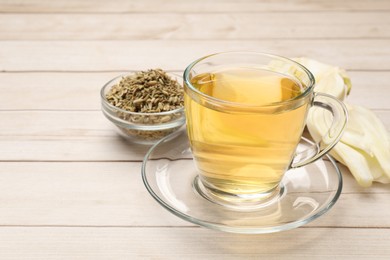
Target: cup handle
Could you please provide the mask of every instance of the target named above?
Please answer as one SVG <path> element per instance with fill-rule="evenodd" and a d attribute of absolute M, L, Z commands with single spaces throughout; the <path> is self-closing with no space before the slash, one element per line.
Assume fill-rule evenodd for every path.
<path fill-rule="evenodd" d="M 309 110 L 324 109 L 323 112 L 329 111 L 333 117 L 333 121 L 324 113 L 320 123 L 329 127 L 328 131 L 322 136 L 312 136 L 317 141 L 313 146 L 301 152 L 296 153 L 291 164 L 290 168 L 297 168 L 311 163 L 315 161 L 323 156 L 331 150 L 337 143 L 340 139 L 342 135 L 347 124 L 348 118 L 348 114 L 347 109 L 343 102 L 340 101 L 336 98 L 330 95 L 322 93 L 314 93 L 313 106 Z M 316 112 L 321 112 L 319 111 L 308 111 L 313 113 Z"/>

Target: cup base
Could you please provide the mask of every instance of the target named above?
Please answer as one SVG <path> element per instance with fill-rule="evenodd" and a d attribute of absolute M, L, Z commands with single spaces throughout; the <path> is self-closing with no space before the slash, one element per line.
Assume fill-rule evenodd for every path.
<path fill-rule="evenodd" d="M 187 136 L 185 131 L 180 131 L 176 137 L 163 139 L 150 149 L 145 157 L 142 168 L 142 176 L 145 186 L 152 197 L 164 208 L 175 215 L 187 221 L 207 228 L 229 232 L 251 234 L 257 234 L 277 232 L 294 228 L 304 225 L 316 219 L 332 208 L 341 194 L 342 186 L 342 176 L 336 164 L 331 157 L 327 156 L 311 164 L 287 171 L 282 179 L 280 189 L 262 200 L 258 200 L 251 204 L 247 203 L 245 208 L 241 206 L 235 209 L 235 203 L 229 203 L 224 200 L 210 202 L 215 198 L 200 187 L 198 180 L 199 172 L 194 163 Z M 298 147 L 298 151 L 306 149 L 313 144 L 306 139 L 302 139 Z"/>
<path fill-rule="evenodd" d="M 204 198 L 211 202 L 222 206 L 228 208 L 238 211 L 250 211 L 257 210 L 261 208 L 266 207 L 280 200 L 284 193 L 284 185 L 282 184 L 277 186 L 271 190 L 267 192 L 250 194 L 235 194 L 229 193 L 208 187 L 203 184 L 199 175 L 197 175 L 193 181 L 193 188 L 195 192 Z"/>

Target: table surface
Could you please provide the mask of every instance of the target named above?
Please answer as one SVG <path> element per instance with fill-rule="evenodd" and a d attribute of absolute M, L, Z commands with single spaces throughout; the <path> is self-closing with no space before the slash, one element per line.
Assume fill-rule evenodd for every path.
<path fill-rule="evenodd" d="M 162 0 L 131 1 L 75 0 L 52 1 L 48 0 L 0 0 L 0 259 L 58 259 L 233 259 L 237 258 L 292 259 L 363 259 L 390 259 L 390 185 L 376 184 L 366 189 L 359 187 L 347 169 L 343 167 L 344 187 L 339 200 L 327 214 L 305 226 L 285 232 L 261 235 L 243 235 L 219 232 L 199 227 L 178 218 L 161 207 L 146 191 L 140 176 L 141 161 L 148 147 L 126 143 L 119 137 L 100 111 L 99 91 L 103 84 L 113 77 L 126 72 L 159 67 L 171 72 L 181 72 L 191 61 L 206 54 L 223 51 L 242 50 L 269 52 L 290 57 L 305 56 L 345 68 L 353 80 L 353 88 L 347 102 L 365 106 L 373 110 L 390 130 L 390 0 L 321 0 L 315 1 L 293 0 L 196 1 Z"/>

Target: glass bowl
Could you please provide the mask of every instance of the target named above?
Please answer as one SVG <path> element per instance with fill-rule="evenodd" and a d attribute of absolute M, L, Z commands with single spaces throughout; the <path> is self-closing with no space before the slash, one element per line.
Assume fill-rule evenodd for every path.
<path fill-rule="evenodd" d="M 169 111 L 163 112 L 149 113 L 131 112 L 117 107 L 109 103 L 106 98 L 106 95 L 111 88 L 120 82 L 122 78 L 133 74 L 126 74 L 114 78 L 105 84 L 102 88 L 100 93 L 101 95 L 101 101 L 102 111 L 106 118 L 115 125 L 120 135 L 132 142 L 144 144 L 152 144 L 164 137 L 180 129 L 185 123 L 184 107 Z M 181 82 L 181 77 L 171 73 L 167 73 L 171 78 L 175 79 L 179 82 Z"/>

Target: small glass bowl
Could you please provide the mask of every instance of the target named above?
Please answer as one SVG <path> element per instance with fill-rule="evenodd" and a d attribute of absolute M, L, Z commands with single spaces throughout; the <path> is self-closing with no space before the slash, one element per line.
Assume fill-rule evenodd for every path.
<path fill-rule="evenodd" d="M 113 86 L 119 83 L 122 78 L 132 74 L 125 74 L 127 75 L 122 75 L 115 78 L 106 83 L 101 90 L 101 99 L 102 111 L 106 118 L 112 122 L 117 128 L 119 133 L 128 140 L 132 142 L 144 144 L 152 144 L 164 137 L 180 129 L 185 123 L 185 118 L 184 107 L 169 111 L 154 113 L 146 113 L 132 112 L 121 109 L 110 104 L 106 99 L 106 95 Z M 177 75 L 170 73 L 166 73 L 171 77 L 179 81 L 182 78 Z"/>

